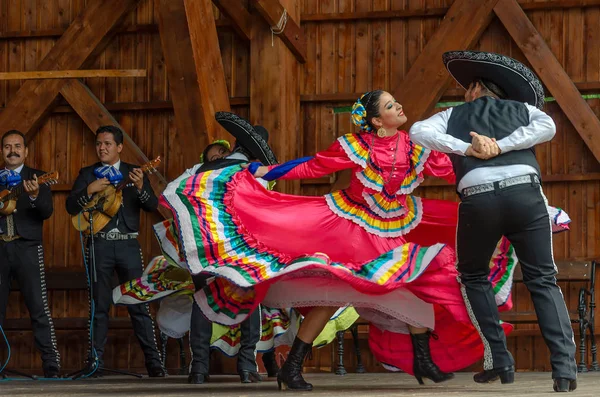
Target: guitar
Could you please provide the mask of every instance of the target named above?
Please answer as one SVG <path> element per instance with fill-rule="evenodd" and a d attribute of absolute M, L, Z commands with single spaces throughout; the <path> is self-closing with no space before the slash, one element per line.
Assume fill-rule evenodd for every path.
<path fill-rule="evenodd" d="M 19 184 L 11 189 L 7 189 L 0 192 L 0 215 L 7 215 L 11 214 L 15 211 L 18 199 L 24 190 L 23 182 L 20 182 Z M 54 172 L 47 173 L 37 178 L 39 185 L 49 185 L 57 183 L 59 175 L 57 171 L 52 171 Z"/>
<path fill-rule="evenodd" d="M 79 214 L 72 216 L 72 225 L 79 231 L 89 234 L 90 218 L 90 211 L 87 209 L 99 208 L 91 212 L 93 223 L 93 235 L 104 228 L 118 211 L 122 202 L 122 190 L 129 186 L 134 186 L 129 176 L 116 186 L 110 185 L 100 192 L 93 195 L 90 201 Z M 157 171 L 156 168 L 160 163 L 161 159 L 159 155 L 157 158 L 139 167 L 145 173 L 151 174 Z"/>

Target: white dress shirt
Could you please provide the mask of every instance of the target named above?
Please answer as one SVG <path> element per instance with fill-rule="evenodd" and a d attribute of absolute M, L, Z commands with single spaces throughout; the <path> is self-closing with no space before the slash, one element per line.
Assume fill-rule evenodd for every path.
<path fill-rule="evenodd" d="M 111 166 L 118 170 L 120 171 L 120 167 L 121 161 L 119 160 L 114 164 Z M 104 166 L 110 166 L 112 165 L 105 163 L 100 163 Z"/>
<path fill-rule="evenodd" d="M 464 156 L 470 144 L 447 134 L 448 121 L 453 109 L 450 108 L 422 121 L 415 123 L 411 128 L 409 134 L 411 140 L 417 144 L 427 148 L 445 153 L 449 153 Z M 551 117 L 535 107 L 525 103 L 529 113 L 529 124 L 518 128 L 508 136 L 496 142 L 502 153 L 530 148 L 538 144 L 549 141 L 555 136 L 556 127 Z M 513 177 L 537 173 L 536 169 L 527 165 L 519 164 L 516 165 L 481 167 L 469 171 L 457 184 L 457 191 L 461 192 L 465 188 L 482 184 L 494 182 Z"/>
<path fill-rule="evenodd" d="M 22 171 L 24 167 L 24 164 L 22 164 L 22 165 L 15 169 L 13 171 L 20 174 Z M 4 168 L 7 169 L 8 171 L 8 168 Z"/>

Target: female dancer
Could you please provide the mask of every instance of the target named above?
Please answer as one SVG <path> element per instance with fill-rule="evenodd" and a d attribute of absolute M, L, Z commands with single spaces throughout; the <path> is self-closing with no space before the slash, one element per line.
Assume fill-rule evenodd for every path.
<path fill-rule="evenodd" d="M 302 364 L 315 339 L 338 306 L 352 304 L 362 317 L 370 321 L 370 344 L 372 352 L 383 363 L 413 373 L 419 382 L 426 377 L 438 383 L 452 378 L 451 371 L 466 367 L 484 356 L 482 343 L 468 316 L 456 278 L 454 247 L 457 216 L 457 203 L 419 198 L 410 194 L 423 180 L 423 174 L 444 178 L 453 183 L 454 177 L 448 156 L 416 146 L 400 128 L 407 120 L 400 106 L 388 92 L 374 91 L 364 95 L 353 107 L 353 122 L 361 127 L 361 133 L 344 135 L 326 150 L 313 156 L 266 168 L 254 162 L 245 173 L 240 165 L 196 175 L 165 190 L 160 202 L 173 211 L 183 261 L 193 273 L 206 272 L 216 276 L 215 280 L 196 294 L 196 301 L 205 315 L 213 321 L 227 325 L 239 323 L 261 302 L 270 307 L 309 307 L 288 357 L 277 377 L 279 386 L 297 390 L 312 390 L 301 374 Z M 349 188 L 321 197 L 292 196 L 259 189 L 254 176 L 267 180 L 317 178 L 344 169 L 353 170 Z M 497 302 L 508 307 L 513 261 L 509 245 L 503 239 L 499 244 L 491 277 L 497 288 Z M 431 338 L 433 328 L 438 336 Z"/>

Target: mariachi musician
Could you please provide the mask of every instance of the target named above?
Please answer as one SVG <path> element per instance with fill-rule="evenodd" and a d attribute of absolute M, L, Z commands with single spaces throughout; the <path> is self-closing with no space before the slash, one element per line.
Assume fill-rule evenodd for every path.
<path fill-rule="evenodd" d="M 28 152 L 25 135 L 18 130 L 9 130 L 2 137 L 2 151 L 5 168 L 0 171 L 0 188 L 3 198 L 9 198 L 8 191 L 16 195 L 14 203 L 3 200 L 0 217 L 0 279 L 0 326 L 4 321 L 9 295 L 11 278 L 16 278 L 30 314 L 35 344 L 41 354 L 44 376 L 48 378 L 58 378 L 60 368 L 60 356 L 56 344 L 56 339 L 50 311 L 45 283 L 44 255 L 42 246 L 43 222 L 53 214 L 52 194 L 48 186 L 44 185 L 38 178 L 43 172 L 24 165 Z"/>
<path fill-rule="evenodd" d="M 90 166 L 82 168 L 66 201 L 66 209 L 72 216 L 81 213 L 93 199 L 94 195 L 103 191 L 111 185 L 116 185 L 128 177 L 132 183 L 122 190 L 122 202 L 117 212 L 100 231 L 93 234 L 96 271 L 96 280 L 93 286 L 93 298 L 95 305 L 93 334 L 99 369 L 103 367 L 103 354 L 108 332 L 109 309 L 112 302 L 113 274 L 116 269 L 119 283 L 140 277 L 144 268 L 144 264 L 140 246 L 137 240 L 140 220 L 140 210 L 151 212 L 157 210 L 158 200 L 142 170 L 133 165 L 120 161 L 120 154 L 123 148 L 123 131 L 115 126 L 100 126 L 96 132 L 96 153 L 100 161 Z M 132 305 L 128 308 L 134 331 L 145 356 L 145 363 L 149 377 L 164 377 L 165 375 L 155 337 L 154 324 L 147 305 Z"/>

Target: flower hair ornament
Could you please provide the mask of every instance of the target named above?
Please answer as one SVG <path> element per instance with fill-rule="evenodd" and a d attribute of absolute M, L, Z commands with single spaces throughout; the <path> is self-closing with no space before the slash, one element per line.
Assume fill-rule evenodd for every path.
<path fill-rule="evenodd" d="M 225 140 L 214 140 L 211 144 L 211 145 L 218 144 L 223 146 L 227 148 L 227 150 L 231 151 L 231 145 L 229 141 Z M 204 161 L 204 154 L 203 152 L 200 156 L 200 162 L 203 163 Z"/>
<path fill-rule="evenodd" d="M 363 104 L 362 100 L 371 92 L 367 92 L 358 99 L 354 104 L 352 108 L 351 115 L 353 124 L 360 127 L 361 131 L 368 133 L 372 131 L 372 127 L 368 124 L 366 119 L 367 113 L 366 108 Z M 368 105 L 369 100 L 366 104 Z M 370 95 L 369 98 L 370 101 Z"/>

